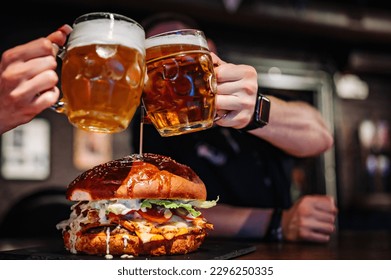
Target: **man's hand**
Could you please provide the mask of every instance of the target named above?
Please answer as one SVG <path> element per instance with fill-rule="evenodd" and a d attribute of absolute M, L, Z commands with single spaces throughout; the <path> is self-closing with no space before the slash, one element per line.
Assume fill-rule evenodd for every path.
<path fill-rule="evenodd" d="M 332 233 L 335 231 L 335 227 L 336 215 L 338 211 L 333 198 L 325 195 L 307 195 L 299 199 L 290 209 L 283 212 L 282 221 L 282 227 L 284 239 L 290 241 L 307 241 L 323 243 L 328 242 Z"/>

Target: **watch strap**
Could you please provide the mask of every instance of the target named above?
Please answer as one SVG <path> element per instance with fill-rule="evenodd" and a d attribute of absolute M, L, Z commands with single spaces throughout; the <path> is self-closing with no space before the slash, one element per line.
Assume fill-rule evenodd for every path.
<path fill-rule="evenodd" d="M 283 210 L 280 208 L 276 208 L 275 210 L 274 208 L 272 215 L 268 228 L 267 232 L 264 238 L 265 241 L 274 242 L 278 242 L 283 240 L 283 235 L 281 223 L 282 219 L 282 214 Z"/>

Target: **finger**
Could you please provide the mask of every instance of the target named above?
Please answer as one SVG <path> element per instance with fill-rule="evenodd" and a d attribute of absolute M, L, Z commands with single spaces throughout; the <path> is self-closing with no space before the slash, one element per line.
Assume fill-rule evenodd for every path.
<path fill-rule="evenodd" d="M 333 233 L 335 231 L 335 227 L 334 223 L 324 222 L 320 222 L 319 220 L 316 224 L 315 222 L 312 230 L 320 233 L 329 234 Z"/>
<path fill-rule="evenodd" d="M 47 37 L 51 42 L 56 44 L 60 46 L 63 46 L 65 43 L 68 35 L 71 33 L 72 29 L 72 27 L 66 24 L 62 26 L 59 29 L 52 33 L 47 36 Z"/>
<path fill-rule="evenodd" d="M 225 110 L 229 111 L 240 110 L 244 107 L 243 106 L 241 103 L 241 99 L 237 96 L 233 95 L 229 95 L 217 94 L 216 97 L 216 109 L 219 110 Z"/>
<path fill-rule="evenodd" d="M 325 221 L 320 219 L 318 214 L 318 216 L 305 219 L 302 225 L 302 228 L 312 231 L 326 234 L 330 234 L 335 231 L 334 219 L 332 216 L 331 221 Z"/>
<path fill-rule="evenodd" d="M 20 99 L 24 99 L 26 103 L 30 102 L 35 98 L 37 94 L 48 91 L 55 87 L 58 81 L 58 77 L 54 70 L 47 70 L 35 76 L 31 79 L 25 81 L 20 84 L 13 92 L 16 98 Z"/>
<path fill-rule="evenodd" d="M 252 115 L 254 105 L 250 101 L 246 102 L 245 98 L 241 98 L 240 96 L 232 95 L 224 95 L 216 94 L 216 110 L 222 110 L 230 112 L 226 117 L 217 123 L 218 125 L 226 127 L 241 127 L 248 123 L 251 115 Z"/>
<path fill-rule="evenodd" d="M 224 121 L 225 126 L 230 125 L 228 126 L 237 127 L 242 126 L 249 122 L 253 110 L 250 106 L 239 103 L 241 102 L 240 98 L 228 95 L 216 95 L 216 109 L 225 111 L 229 112 L 229 116 L 225 117 L 225 121 L 231 121 L 228 123 Z"/>
<path fill-rule="evenodd" d="M 41 57 L 32 59 L 25 62 L 12 64 L 5 70 L 7 74 L 5 75 L 10 78 L 8 78 L 8 83 L 13 84 L 17 84 L 24 80 L 28 80 L 41 73 L 48 70 L 55 70 L 57 66 L 56 59 L 51 55 L 49 56 Z"/>
<path fill-rule="evenodd" d="M 243 88 L 241 84 L 240 80 L 230 80 L 232 81 L 224 80 L 226 81 L 221 80 L 219 81 L 218 82 L 217 89 L 217 93 L 220 94 L 227 95 L 231 95 L 237 93 L 239 93 Z"/>
<path fill-rule="evenodd" d="M 52 42 L 61 46 L 65 43 L 67 36 L 72 30 L 69 25 L 64 25 L 54 32 L 45 38 L 40 38 L 36 39 L 24 44 L 15 47 L 4 52 L 2 56 L 2 64 L 4 64 L 3 68 L 12 63 L 16 61 L 27 61 L 33 58 L 45 56 L 49 55 L 53 55 L 53 49 Z"/>
<path fill-rule="evenodd" d="M 329 241 L 330 239 L 330 235 L 319 232 L 311 231 L 310 231 L 301 232 L 301 233 L 299 238 L 304 241 L 307 241 L 321 243 L 325 243 Z"/>
<path fill-rule="evenodd" d="M 56 72 L 54 71 L 49 70 L 44 72 L 43 72 L 36 76 L 32 79 L 30 81 L 32 90 L 36 93 L 41 93 L 50 90 L 55 87 L 59 80 Z"/>
<path fill-rule="evenodd" d="M 6 66 L 18 61 L 27 61 L 34 58 L 43 56 L 52 55 L 52 45 L 51 41 L 45 38 L 41 38 L 34 40 L 25 44 L 17 46 L 4 52 L 2 58 L 2 63 Z"/>
<path fill-rule="evenodd" d="M 55 87 L 51 89 L 46 91 L 41 92 L 37 97 L 33 99 L 32 106 L 35 106 L 36 110 L 40 112 L 49 107 L 53 105 L 59 98 L 60 93 L 59 88 Z"/>
<path fill-rule="evenodd" d="M 216 121 L 216 125 L 217 124 L 224 127 L 230 127 L 234 128 L 241 127 L 246 123 L 248 123 L 249 119 L 248 120 L 248 115 L 244 114 L 240 111 L 228 111 L 228 112 L 223 119 L 222 117 L 220 120 Z"/>
<path fill-rule="evenodd" d="M 314 205 L 315 209 L 321 210 L 324 211 L 331 213 L 337 213 L 337 208 L 334 201 L 334 198 L 330 196 L 318 196 L 315 204 Z"/>
<path fill-rule="evenodd" d="M 317 242 L 325 242 L 329 240 L 330 236 L 335 230 L 335 226 L 333 224 L 318 222 L 320 221 L 313 220 L 311 221 L 307 219 L 304 224 L 301 225 L 299 230 L 298 233 L 298 239 L 303 240 Z"/>
<path fill-rule="evenodd" d="M 39 95 L 37 95 L 30 101 L 28 105 L 21 106 L 20 109 L 13 113 L 17 121 L 16 125 L 27 123 L 37 115 L 50 106 L 58 99 L 59 93 L 59 89 L 56 87 L 51 90 L 46 91 Z"/>
<path fill-rule="evenodd" d="M 258 86 L 257 81 L 257 74 L 256 69 L 252 67 L 247 65 L 237 65 L 229 63 L 225 63 L 225 64 L 218 66 L 220 67 L 215 68 L 216 78 L 218 83 L 220 83 L 241 80 L 245 80 L 255 86 Z"/>
<path fill-rule="evenodd" d="M 247 114 L 252 114 L 254 109 L 255 101 L 255 97 L 251 94 L 246 92 L 239 83 L 233 83 L 221 84 L 217 86 L 216 105 L 217 109 L 223 109 L 232 111 L 233 110 L 243 110 Z"/>
<path fill-rule="evenodd" d="M 219 64 L 219 66 L 215 68 L 216 79 L 218 83 L 222 83 L 227 82 L 236 81 L 239 79 L 237 78 L 242 76 L 242 73 L 238 73 L 238 67 L 233 67 L 233 65 L 231 64 L 226 63 L 224 64 Z"/>
<path fill-rule="evenodd" d="M 333 213 L 328 212 L 324 211 L 314 210 L 317 212 L 314 212 L 313 217 L 315 219 L 318 221 L 333 224 L 335 221 L 336 215 Z"/>

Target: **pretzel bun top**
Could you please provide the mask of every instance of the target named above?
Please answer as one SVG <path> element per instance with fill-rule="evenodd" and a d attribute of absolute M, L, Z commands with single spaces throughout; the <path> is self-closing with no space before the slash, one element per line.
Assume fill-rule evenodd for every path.
<path fill-rule="evenodd" d="M 66 195 L 68 200 L 75 201 L 88 200 L 86 201 L 119 199 L 189 199 L 206 200 L 206 188 L 204 184 L 197 174 L 188 166 L 179 163 L 169 157 L 161 155 L 149 153 L 141 154 L 133 154 L 122 158 L 98 165 L 84 172 L 77 177 L 69 184 Z"/>

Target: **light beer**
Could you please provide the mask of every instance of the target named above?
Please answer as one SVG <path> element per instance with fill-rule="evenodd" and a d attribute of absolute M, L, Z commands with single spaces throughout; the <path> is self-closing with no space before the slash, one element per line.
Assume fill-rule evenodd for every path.
<path fill-rule="evenodd" d="M 63 95 L 63 99 L 66 104 L 66 113 L 71 123 L 80 128 L 91 131 L 109 133 L 119 132 L 127 128 L 140 103 L 145 73 L 145 56 L 144 41 L 145 37 L 143 29 L 136 23 L 123 17 L 119 19 L 114 17 L 82 21 L 75 24 L 74 29 L 70 36 L 62 67 L 61 84 Z"/>
<path fill-rule="evenodd" d="M 170 136 L 197 131 L 209 128 L 213 125 L 214 118 L 216 113 L 215 108 L 216 81 L 214 73 L 212 59 L 204 36 L 202 32 L 197 30 L 187 30 L 188 34 L 168 33 L 163 36 L 158 36 L 151 37 L 146 40 L 146 51 L 147 71 L 148 79 L 145 85 L 142 100 L 149 119 L 162 136 Z M 190 32 L 199 32 L 194 34 Z"/>

